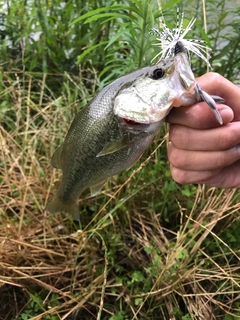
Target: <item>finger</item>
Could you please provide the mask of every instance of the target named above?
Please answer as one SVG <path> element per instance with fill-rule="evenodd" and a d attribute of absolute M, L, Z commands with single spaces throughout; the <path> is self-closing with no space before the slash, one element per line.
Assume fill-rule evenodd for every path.
<path fill-rule="evenodd" d="M 222 76 L 217 73 L 211 72 L 210 72 L 196 79 L 199 84 L 201 88 L 211 95 L 217 95 L 223 98 L 224 98 L 226 105 L 231 106 L 235 115 L 234 120 L 236 121 L 240 120 L 240 114 L 239 110 L 240 100 L 240 88 Z"/>
<path fill-rule="evenodd" d="M 201 102 L 189 107 L 181 107 L 172 109 L 167 117 L 166 121 L 173 124 L 176 123 L 181 124 L 190 127 L 198 129 L 206 129 L 215 127 L 219 127 L 219 124 L 214 115 L 212 111 L 209 107 L 205 102 Z M 233 120 L 234 116 L 232 109 L 225 105 L 221 104 L 217 104 L 217 108 L 221 115 L 224 123 L 225 125 Z"/>
<path fill-rule="evenodd" d="M 211 179 L 215 178 L 221 171 L 221 169 L 215 170 L 197 171 L 183 170 L 175 167 L 171 164 L 170 163 L 170 168 L 172 176 L 172 177 L 177 183 L 184 184 L 199 183 L 203 183 L 207 181 L 211 181 Z"/>
<path fill-rule="evenodd" d="M 191 151 L 180 149 L 175 148 L 173 144 L 169 141 L 168 153 L 168 157 L 170 162 L 173 166 L 183 170 L 203 171 L 208 170 L 215 170 L 220 169 L 229 165 L 240 159 L 240 144 L 234 147 L 224 151 Z"/>
<path fill-rule="evenodd" d="M 222 169 L 219 173 L 208 180 L 207 179 L 207 184 L 212 186 L 224 188 L 239 188 L 240 186 L 240 175 L 239 173 L 240 161 L 236 161 L 236 162 Z"/>
<path fill-rule="evenodd" d="M 226 150 L 240 144 L 240 122 L 233 122 L 224 126 L 207 130 L 199 130 L 187 127 L 180 125 L 171 125 L 169 133 L 170 140 L 176 148 L 181 149 L 196 151 L 217 151 Z"/>
<path fill-rule="evenodd" d="M 219 170 L 205 171 L 188 171 L 177 168 L 171 165 L 170 166 L 172 177 L 175 181 L 181 184 L 202 183 L 212 186 L 224 188 L 240 188 L 240 175 L 239 170 L 240 164 L 240 160 L 224 168 Z"/>

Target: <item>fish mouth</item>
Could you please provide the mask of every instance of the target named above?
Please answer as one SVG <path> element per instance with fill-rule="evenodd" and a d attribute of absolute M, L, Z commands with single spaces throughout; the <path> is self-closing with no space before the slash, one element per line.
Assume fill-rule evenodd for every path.
<path fill-rule="evenodd" d="M 151 124 L 149 123 L 144 123 L 138 122 L 134 120 L 125 118 L 120 118 L 122 122 L 123 123 L 129 127 L 131 127 L 135 129 L 140 128 L 138 129 L 142 129 L 149 126 Z"/>
<path fill-rule="evenodd" d="M 164 119 L 154 122 L 143 123 L 137 122 L 131 119 L 124 118 L 120 118 L 121 124 L 131 132 L 132 132 L 135 134 L 138 132 L 142 132 L 149 133 L 153 131 L 157 130 L 160 128 L 164 121 Z"/>
<path fill-rule="evenodd" d="M 121 118 L 122 121 L 128 125 L 142 125 L 140 124 L 145 125 L 145 124 L 140 123 L 130 119 L 125 118 Z"/>
<path fill-rule="evenodd" d="M 170 77 L 175 91 L 175 92 L 179 93 L 174 98 L 172 106 L 177 107 L 190 105 L 196 102 L 196 96 L 194 88 L 196 87 L 196 80 L 190 66 L 186 52 L 186 50 L 182 42 L 178 41 L 175 48 L 174 53 L 174 64 L 175 66 L 174 71 Z"/>

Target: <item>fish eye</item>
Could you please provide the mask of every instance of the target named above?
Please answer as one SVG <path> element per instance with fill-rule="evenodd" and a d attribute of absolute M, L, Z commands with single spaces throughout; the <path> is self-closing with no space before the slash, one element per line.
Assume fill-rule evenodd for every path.
<path fill-rule="evenodd" d="M 155 80 L 163 78 L 164 74 L 165 74 L 165 70 L 161 68 L 158 68 L 154 70 L 153 73 L 152 78 Z"/>

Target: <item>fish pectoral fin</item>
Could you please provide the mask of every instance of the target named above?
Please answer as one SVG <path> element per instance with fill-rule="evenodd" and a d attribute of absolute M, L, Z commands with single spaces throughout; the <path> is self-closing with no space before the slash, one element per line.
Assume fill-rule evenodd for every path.
<path fill-rule="evenodd" d="M 102 181 L 101 182 L 90 187 L 91 196 L 93 196 L 91 197 L 95 196 L 100 192 L 106 181 L 106 180 Z"/>
<path fill-rule="evenodd" d="M 103 149 L 98 153 L 96 157 L 99 157 L 114 153 L 115 152 L 120 150 L 128 146 L 129 144 L 129 139 L 128 141 L 127 137 L 123 137 L 119 139 L 111 142 L 105 145 Z"/>
<path fill-rule="evenodd" d="M 62 169 L 61 157 L 62 155 L 62 147 L 64 146 L 61 146 L 57 148 L 54 153 L 51 159 L 51 163 L 52 167 L 59 169 Z"/>

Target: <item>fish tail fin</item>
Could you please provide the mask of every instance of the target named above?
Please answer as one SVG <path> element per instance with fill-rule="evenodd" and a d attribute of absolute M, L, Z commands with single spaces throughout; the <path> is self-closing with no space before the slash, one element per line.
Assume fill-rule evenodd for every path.
<path fill-rule="evenodd" d="M 62 201 L 58 196 L 59 195 L 54 195 L 52 199 L 47 203 L 45 210 L 46 210 L 51 213 L 63 212 L 69 214 L 73 219 L 74 220 L 79 220 L 79 210 L 78 203 L 74 201 L 70 201 L 66 202 Z"/>

